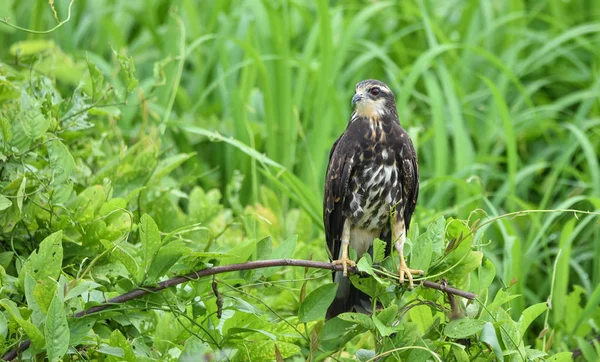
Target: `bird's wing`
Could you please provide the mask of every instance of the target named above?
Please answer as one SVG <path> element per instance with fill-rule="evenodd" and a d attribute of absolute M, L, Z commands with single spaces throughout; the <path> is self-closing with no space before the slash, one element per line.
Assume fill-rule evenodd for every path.
<path fill-rule="evenodd" d="M 403 141 L 402 147 L 403 151 L 401 155 L 402 163 L 402 169 L 400 173 L 402 180 L 402 186 L 403 190 L 402 194 L 404 202 L 404 219 L 406 230 L 408 230 L 412 216 L 416 206 L 419 190 L 419 180 L 417 156 L 412 142 L 404 130 L 405 136 L 401 138 Z"/>
<path fill-rule="evenodd" d="M 348 185 L 354 162 L 350 148 L 350 143 L 345 139 L 343 134 L 334 144 L 330 153 L 329 162 L 326 175 L 325 186 L 323 214 L 326 238 L 330 258 L 334 260 L 338 258 L 341 244 L 341 236 L 345 219 L 343 215 L 343 207 Z"/>

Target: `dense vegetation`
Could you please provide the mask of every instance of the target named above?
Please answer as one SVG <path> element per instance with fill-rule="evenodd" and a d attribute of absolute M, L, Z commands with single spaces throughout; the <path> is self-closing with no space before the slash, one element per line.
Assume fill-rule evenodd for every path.
<path fill-rule="evenodd" d="M 32 346 L 21 354 L 22 359 L 147 360 L 319 361 L 331 356 L 334 360 L 493 361 L 600 359 L 600 345 L 591 343 L 600 333 L 600 163 L 600 2 L 583 0 L 439 1 L 228 1 L 2 0 L 0 18 L 23 29 L 0 23 L 0 352 L 5 353 L 30 338 Z M 72 314 L 141 286 L 149 287 L 166 278 L 211 266 L 279 258 L 327 260 L 321 220 L 322 189 L 329 148 L 348 120 L 354 83 L 365 78 L 382 79 L 395 90 L 402 125 L 409 131 L 418 153 L 421 177 L 420 200 L 410 231 L 409 266 L 426 270 L 425 278 L 477 293 L 478 299 L 469 303 L 420 286 L 411 291 L 373 272 L 374 260 L 393 273 L 393 260 L 376 253 L 358 265 L 373 278 L 352 278 L 366 291 L 379 298 L 386 308 L 372 316 L 348 314 L 324 323 L 326 304 L 335 289 L 329 271 L 284 267 L 229 273 L 188 283 L 80 319 Z"/>

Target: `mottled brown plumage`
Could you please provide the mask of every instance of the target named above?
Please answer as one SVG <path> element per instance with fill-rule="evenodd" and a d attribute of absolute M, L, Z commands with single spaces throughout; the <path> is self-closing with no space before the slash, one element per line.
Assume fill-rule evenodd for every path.
<path fill-rule="evenodd" d="M 387 242 L 386 254 L 390 254 L 392 242 L 401 255 L 401 282 L 407 276 L 412 287 L 412 274 L 422 272 L 406 268 L 402 253 L 406 232 L 417 202 L 419 184 L 417 159 L 412 142 L 399 122 L 393 92 L 383 83 L 376 80 L 366 80 L 357 84 L 353 103 L 357 104 L 344 133 L 337 139 L 332 148 L 326 177 L 324 201 L 324 221 L 327 243 L 333 262 L 344 266 L 353 265 L 344 249 L 344 244 L 354 247 L 359 257 L 371 247 L 373 239 L 377 237 Z M 336 298 L 328 312 L 328 319 L 344 311 L 366 309 L 369 304 L 364 295 L 353 287 L 342 272 L 334 274 L 334 281 L 340 284 Z M 389 216 L 395 210 L 395 220 L 390 221 Z"/>

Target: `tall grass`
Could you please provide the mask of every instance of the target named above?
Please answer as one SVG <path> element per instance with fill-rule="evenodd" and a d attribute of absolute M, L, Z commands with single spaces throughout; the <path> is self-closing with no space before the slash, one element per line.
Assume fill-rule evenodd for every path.
<path fill-rule="evenodd" d="M 168 146 L 199 152 L 198 172 L 207 174 L 198 181 L 207 186 L 225 188 L 236 169 L 246 175 L 243 198 L 247 203 L 260 200 L 260 186 L 266 184 L 290 197 L 290 205 L 302 205 L 317 221 L 329 149 L 348 121 L 354 84 L 364 78 L 378 78 L 388 83 L 396 93 L 401 122 L 416 143 L 422 183 L 416 222 L 425 223 L 440 214 L 464 218 L 480 207 L 490 217 L 525 209 L 577 209 L 594 210 L 600 209 L 600 101 L 600 2 L 587 0 L 497 1 L 344 1 L 260 1 L 151 0 L 140 2 L 81 0 L 75 3 L 73 19 L 49 36 L 63 49 L 99 60 L 110 58 L 112 49 L 125 49 L 133 56 L 140 79 L 151 79 L 156 63 L 162 66 L 166 82 L 155 90 L 152 80 L 141 84 L 142 94 L 132 96 L 118 123 L 125 135 L 135 137 L 142 127 L 138 97 L 149 97 L 150 121 L 159 125 L 171 109 L 170 119 L 201 129 L 228 135 L 257 150 L 298 177 L 291 179 L 263 172 L 260 159 L 223 143 L 169 126 L 165 138 Z M 512 311 L 516 317 L 530 303 L 545 301 L 550 292 L 555 259 L 560 248 L 553 299 L 559 305 L 572 284 L 582 285 L 590 296 L 600 281 L 600 231 L 593 216 L 575 220 L 572 214 L 535 214 L 499 221 L 480 233 L 481 243 L 492 242 L 484 250 L 495 263 L 503 283 L 526 297 L 515 300 Z M 14 4 L 14 22 L 37 30 L 56 22 L 44 0 L 38 0 L 33 10 L 27 0 Z M 40 37 L 16 32 L 0 36 L 0 45 L 4 50 L 19 39 Z M 55 1 L 60 18 L 65 18 L 68 0 Z M 558 308 L 553 315 L 558 323 L 565 314 Z"/>

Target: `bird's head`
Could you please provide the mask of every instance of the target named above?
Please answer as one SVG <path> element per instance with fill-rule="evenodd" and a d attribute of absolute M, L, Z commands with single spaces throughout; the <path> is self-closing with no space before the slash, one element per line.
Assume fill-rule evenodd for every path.
<path fill-rule="evenodd" d="M 356 112 L 358 116 L 365 117 L 372 119 L 379 119 L 389 114 L 397 114 L 394 94 L 389 87 L 381 81 L 371 79 L 359 82 L 355 88 L 355 93 L 352 99 L 352 106 L 356 108 Z"/>

